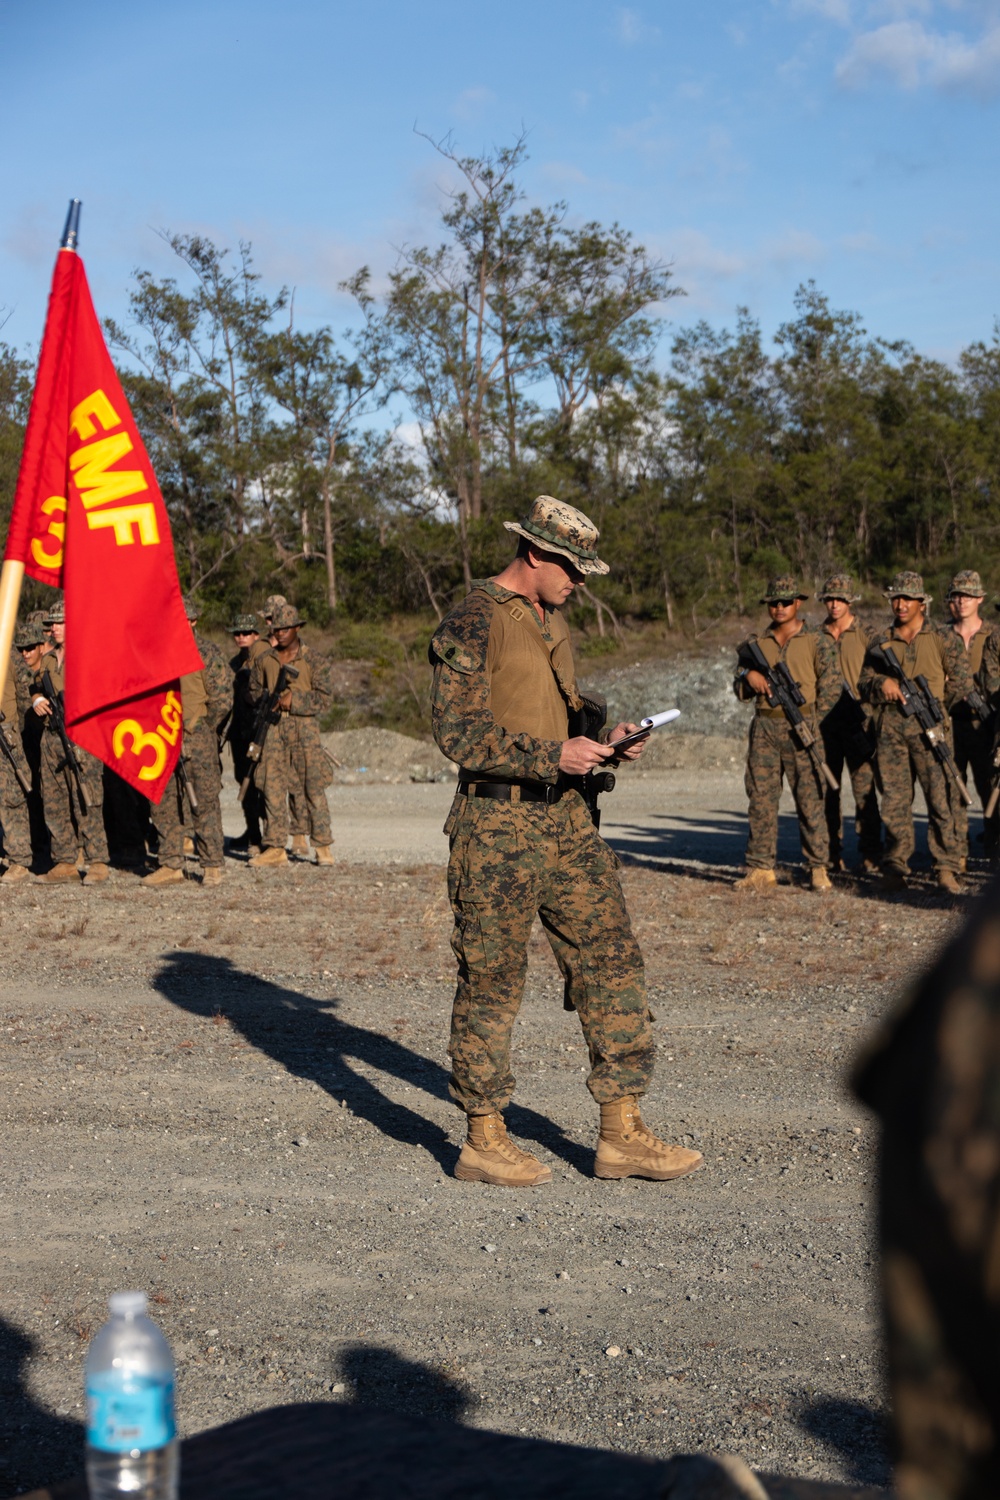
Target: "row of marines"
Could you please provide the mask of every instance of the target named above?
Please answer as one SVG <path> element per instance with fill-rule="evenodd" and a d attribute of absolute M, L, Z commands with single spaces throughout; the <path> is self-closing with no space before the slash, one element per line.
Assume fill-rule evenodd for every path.
<path fill-rule="evenodd" d="M 152 805 L 66 735 L 60 714 L 68 643 L 63 602 L 32 615 L 18 630 L 3 698 L 0 731 L 7 749 L 0 758 L 0 815 L 5 862 L 2 884 L 25 881 L 32 866 L 49 866 L 39 881 L 95 884 L 109 877 L 109 834 L 118 862 L 146 870 L 147 848 L 158 848 L 158 865 L 142 881 L 155 887 L 179 884 L 185 879 L 187 853 L 196 854 L 205 886 L 220 883 L 225 863 L 220 801 L 223 744 L 229 742 L 235 779 L 242 785 L 245 832 L 228 847 L 247 851 L 252 866 L 287 865 L 289 833 L 293 855 L 307 858 L 311 839 L 317 865 L 332 865 L 332 835 L 326 791 L 333 777 L 320 739 L 319 720 L 330 704 L 329 667 L 299 638 L 302 616 L 281 596 L 271 596 L 260 615 L 240 614 L 230 627 L 236 650 L 231 659 L 197 629 L 198 609 L 192 600 L 184 602 L 204 667 L 179 681 L 183 728 L 181 758 L 159 804 Z M 267 708 L 268 725 L 259 759 L 255 747 Z"/>
<path fill-rule="evenodd" d="M 964 569 L 953 577 L 946 599 L 950 620 L 936 628 L 927 616 L 931 599 L 918 572 L 900 571 L 885 591 L 893 617 L 880 628 L 865 627 L 851 610 L 860 598 L 847 574 L 827 578 L 820 594 L 827 616 L 817 630 L 799 616 L 806 598 L 790 575 L 771 580 L 762 599 L 770 618 L 766 630 L 740 643 L 734 688 L 739 699 L 754 700 L 745 783 L 750 806 L 744 888 L 763 891 L 776 883 L 778 810 L 783 776 L 789 783 L 797 811 L 803 855 L 814 891 L 830 890 L 829 870 L 843 870 L 840 783 L 846 765 L 854 796 L 860 873 L 879 873 L 885 890 L 904 889 L 915 847 L 912 804 L 916 782 L 922 787 L 928 810 L 928 846 L 938 885 L 955 895 L 969 856 L 969 820 L 956 778 L 942 768 L 949 762 L 961 776 L 971 774 L 985 810 L 989 802 L 997 736 L 993 721 L 1000 698 L 1000 630 L 982 619 L 980 609 L 986 594 L 978 572 Z M 824 754 L 803 745 L 752 659 L 755 642 L 773 670 L 783 662 L 799 691 L 802 714 Z M 888 647 L 910 681 L 922 680 L 943 711 L 938 752 L 910 709 L 903 687 L 887 667 Z M 984 817 L 983 853 L 997 857 L 999 817 Z M 826 785 L 820 772 L 823 759 L 832 773 Z"/>

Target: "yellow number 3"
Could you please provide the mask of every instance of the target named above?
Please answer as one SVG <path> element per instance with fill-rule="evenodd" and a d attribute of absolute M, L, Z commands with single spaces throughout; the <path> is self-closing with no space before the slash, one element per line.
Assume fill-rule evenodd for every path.
<path fill-rule="evenodd" d="M 155 758 L 151 763 L 141 766 L 138 772 L 139 779 L 149 781 L 157 780 L 165 767 L 167 756 L 167 747 L 158 732 L 144 732 L 140 724 L 134 718 L 119 722 L 114 729 L 112 743 L 115 756 L 121 759 L 127 745 L 136 757 L 140 757 L 146 749 L 153 749 Z"/>

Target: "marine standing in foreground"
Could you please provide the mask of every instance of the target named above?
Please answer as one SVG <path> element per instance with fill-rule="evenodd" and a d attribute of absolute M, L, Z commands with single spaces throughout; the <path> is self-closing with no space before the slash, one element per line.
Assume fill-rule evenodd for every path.
<path fill-rule="evenodd" d="M 771 580 L 761 601 L 767 606 L 771 622 L 760 636 L 752 636 L 737 649 L 738 669 L 733 688 L 740 700 L 755 699 L 755 714 L 750 726 L 745 782 L 748 804 L 749 833 L 745 861 L 748 873 L 735 884 L 757 892 L 776 885 L 778 816 L 783 776 L 788 779 L 798 815 L 801 844 L 813 891 L 829 891 L 829 841 L 825 818 L 824 795 L 813 757 L 802 747 L 782 709 L 769 698 L 766 678 L 745 657 L 745 646 L 755 641 L 772 667 L 783 662 L 802 693 L 801 712 L 813 734 L 818 738 L 818 726 L 840 696 L 842 685 L 834 643 L 829 636 L 808 628 L 798 616 L 800 603 L 809 597 L 799 592 L 795 579 L 787 575 Z"/>
<path fill-rule="evenodd" d="M 601 1109 L 595 1175 L 607 1178 L 635 1176 L 664 1180 L 689 1174 L 702 1163 L 699 1153 L 661 1142 L 640 1119 L 639 1100 L 651 1080 L 654 1052 L 642 959 L 630 925 L 618 876 L 618 859 L 596 831 L 580 790 L 584 775 L 614 756 L 612 750 L 583 735 L 571 735 L 571 715 L 581 710 L 567 625 L 559 610 L 586 575 L 609 571 L 597 554 L 598 531 L 580 511 L 542 495 L 523 523 L 503 523 L 521 538 L 516 558 L 496 578 L 480 581 L 440 625 L 431 642 L 434 737 L 443 752 L 460 766 L 460 782 L 445 829 L 451 844 L 448 882 L 455 923 L 452 944 L 459 966 L 451 1029 L 451 1097 L 468 1116 L 468 1134 L 456 1167 L 456 1177 L 499 1185 L 532 1186 L 551 1180 L 550 1169 L 509 1140 L 502 1117 L 515 1085 L 510 1056 L 512 1029 L 522 1000 L 530 932 L 539 914 L 584 1030 L 592 1063 L 587 1085 Z M 636 726 L 622 724 L 611 733 L 612 740 Z M 641 746 L 633 746 L 622 758 L 637 759 Z"/>
<path fill-rule="evenodd" d="M 919 780 L 928 808 L 928 845 L 940 889 L 958 895 L 960 857 L 946 776 L 915 719 L 903 713 L 903 696 L 899 683 L 882 668 L 871 652 L 890 646 L 910 680 L 925 676 L 932 694 L 946 710 L 965 697 L 971 685 L 967 653 L 957 636 L 940 634 L 925 617 L 931 598 L 924 590 L 922 576 L 908 570 L 896 574 L 884 595 L 891 601 L 894 620 L 874 635 L 861 679 L 862 694 L 875 708 L 878 774 L 882 793 L 881 813 L 886 835 L 881 882 L 887 891 L 903 890 L 915 844 L 912 809 L 915 782 Z M 947 732 L 950 725 L 946 715 L 942 729 Z"/>

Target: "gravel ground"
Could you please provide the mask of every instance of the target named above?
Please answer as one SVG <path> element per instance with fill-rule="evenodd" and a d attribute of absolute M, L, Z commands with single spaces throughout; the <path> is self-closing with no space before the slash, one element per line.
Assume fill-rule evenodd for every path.
<path fill-rule="evenodd" d="M 756 900 L 731 888 L 744 837 L 739 776 L 627 772 L 607 806 L 605 832 L 625 860 L 624 880 L 658 1012 L 658 1071 L 646 1112 L 654 1126 L 705 1151 L 706 1169 L 679 1184 L 600 1183 L 590 1175 L 596 1112 L 584 1087 L 586 1055 L 545 943 L 536 933 L 525 1005 L 516 1030 L 519 1089 L 508 1123 L 554 1170 L 551 1186 L 521 1193 L 456 1182 L 450 1175 L 463 1124 L 445 1094 L 452 967 L 440 829 L 452 790 L 445 784 L 347 784 L 333 790 L 338 865 L 257 871 L 230 859 L 223 887 L 144 891 L 124 872 L 97 888 L 0 890 L 0 1056 L 4 1125 L 0 1243 L 0 1496 L 79 1469 L 82 1359 L 111 1289 L 144 1286 L 177 1357 L 184 1434 L 290 1400 L 352 1401 L 632 1452 L 738 1451 L 759 1469 L 880 1484 L 887 1480 L 872 1224 L 874 1129 L 844 1085 L 851 1058 L 905 981 L 953 929 L 958 909 L 924 886 L 891 901 L 847 884 L 825 900 L 787 883 Z M 794 859 L 793 820 L 784 818 L 783 856 Z M 236 832 L 239 816 L 227 791 L 226 826 Z"/>

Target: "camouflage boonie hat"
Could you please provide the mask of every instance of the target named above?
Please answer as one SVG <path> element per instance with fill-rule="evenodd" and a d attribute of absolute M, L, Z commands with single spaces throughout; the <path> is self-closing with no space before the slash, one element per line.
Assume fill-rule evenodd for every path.
<path fill-rule="evenodd" d="M 34 622 L 30 619 L 18 628 L 14 637 L 14 645 L 16 649 L 30 649 L 35 646 L 43 644 L 45 639 L 44 632 L 39 622 Z"/>
<path fill-rule="evenodd" d="M 849 604 L 860 601 L 861 595 L 853 592 L 854 582 L 850 575 L 833 575 L 825 580 L 819 598 L 824 601 L 831 599 L 841 600 Z"/>
<path fill-rule="evenodd" d="M 975 570 L 964 570 L 959 572 L 952 578 L 946 598 L 958 595 L 980 598 L 986 598 L 986 591 L 983 587 L 979 573 Z"/>
<path fill-rule="evenodd" d="M 286 603 L 282 603 L 276 607 L 271 618 L 272 629 L 276 630 L 301 626 L 306 623 L 295 606 Z"/>
<path fill-rule="evenodd" d="M 522 522 L 503 522 L 505 529 L 518 534 L 545 551 L 555 553 L 568 559 L 581 574 L 608 574 L 610 567 L 597 556 L 597 546 L 600 533 L 591 521 L 579 510 L 550 496 L 541 495 L 535 499 L 527 516 Z"/>
<path fill-rule="evenodd" d="M 65 623 L 65 611 L 64 602 L 61 598 L 48 610 L 43 613 L 43 624 L 47 626 L 54 623 Z"/>
<path fill-rule="evenodd" d="M 183 601 L 183 605 L 186 617 L 190 622 L 198 619 L 200 615 L 200 608 L 196 601 L 190 596 L 184 596 Z"/>
<path fill-rule="evenodd" d="M 800 591 L 796 579 L 790 575 L 781 575 L 768 581 L 766 590 L 759 602 L 767 604 L 786 599 L 807 600 L 809 595 Z"/>
<path fill-rule="evenodd" d="M 932 601 L 932 597 L 924 591 L 923 580 L 921 574 L 906 570 L 897 573 L 883 594 L 885 598 L 904 597 L 920 600 L 928 604 Z"/>
<path fill-rule="evenodd" d="M 261 617 L 267 620 L 271 620 L 275 610 L 279 607 L 287 604 L 287 599 L 281 595 L 272 595 L 267 598 L 262 609 L 259 613 Z"/>
<path fill-rule="evenodd" d="M 259 635 L 259 617 L 250 613 L 243 613 L 235 616 L 233 622 L 227 632 L 233 634 L 254 633 Z"/>

